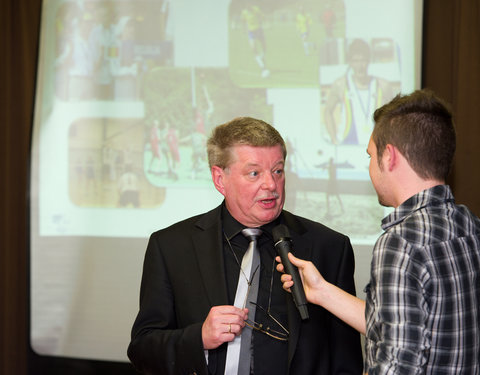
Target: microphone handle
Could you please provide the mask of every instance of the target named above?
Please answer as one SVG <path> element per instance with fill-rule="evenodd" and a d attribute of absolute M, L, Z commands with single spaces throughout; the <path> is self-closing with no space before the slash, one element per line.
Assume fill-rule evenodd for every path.
<path fill-rule="evenodd" d="M 301 316 L 302 320 L 308 319 L 309 315 L 307 307 L 307 303 L 305 293 L 299 272 L 297 267 L 292 264 L 288 258 L 288 253 L 291 249 L 291 244 L 289 240 L 280 239 L 275 245 L 277 251 L 281 259 L 286 273 L 291 275 L 293 280 L 294 284 L 291 289 L 292 295 L 296 306 Z"/>

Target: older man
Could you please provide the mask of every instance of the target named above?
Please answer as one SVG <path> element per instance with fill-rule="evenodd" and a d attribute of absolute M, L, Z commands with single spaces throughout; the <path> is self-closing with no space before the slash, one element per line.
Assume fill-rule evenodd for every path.
<path fill-rule="evenodd" d="M 362 370 L 360 339 L 356 331 L 319 306 L 308 306 L 309 319 L 302 319 L 290 295 L 282 289 L 279 273 L 275 272 L 275 250 L 271 230 L 280 223 L 288 227 L 298 256 L 312 260 L 330 282 L 355 294 L 353 252 L 348 238 L 320 224 L 284 211 L 286 150 L 284 140 L 272 126 L 260 120 L 242 117 L 216 127 L 207 143 L 209 162 L 214 186 L 224 197 L 223 203 L 209 212 L 185 220 L 152 234 L 146 251 L 140 297 L 140 310 L 132 330 L 132 339 L 128 351 L 129 358 L 139 371 L 157 374 L 343 374 L 360 374 Z M 257 243 L 250 253 L 249 243 Z"/>

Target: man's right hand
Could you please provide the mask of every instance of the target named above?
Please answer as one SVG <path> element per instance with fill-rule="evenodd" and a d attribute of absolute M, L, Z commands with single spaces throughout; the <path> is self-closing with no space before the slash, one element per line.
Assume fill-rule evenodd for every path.
<path fill-rule="evenodd" d="M 294 266 L 298 267 L 299 273 L 302 280 L 307 300 L 310 302 L 321 306 L 350 325 L 364 335 L 366 331 L 365 308 L 365 301 L 358 298 L 346 292 L 335 285 L 326 281 L 312 262 L 299 259 L 288 252 L 289 259 Z M 293 285 L 293 281 L 291 275 L 285 273 L 280 277 L 283 284 L 283 288 L 288 292 Z M 276 257 L 278 271 L 284 273 L 284 266 L 281 261 L 280 257 Z"/>
<path fill-rule="evenodd" d="M 305 293 L 308 302 L 315 303 L 321 305 L 321 300 L 319 299 L 319 295 L 322 283 L 325 283 L 325 280 L 313 263 L 311 261 L 307 261 L 297 258 L 292 254 L 288 252 L 288 257 L 292 264 L 298 268 L 300 276 L 302 280 Z M 283 287 L 286 291 L 291 292 L 290 288 L 294 285 L 291 275 L 284 273 L 285 270 L 280 258 L 277 255 L 276 261 L 280 263 L 276 267 L 278 271 L 283 273 L 281 280 L 283 284 Z"/>
<path fill-rule="evenodd" d="M 207 350 L 216 348 L 225 342 L 229 342 L 233 340 L 235 336 L 240 334 L 245 325 L 245 321 L 248 317 L 248 309 L 242 309 L 229 305 L 225 305 L 221 306 L 215 306 L 211 308 L 207 317 L 202 326 L 202 337 L 204 348 Z"/>

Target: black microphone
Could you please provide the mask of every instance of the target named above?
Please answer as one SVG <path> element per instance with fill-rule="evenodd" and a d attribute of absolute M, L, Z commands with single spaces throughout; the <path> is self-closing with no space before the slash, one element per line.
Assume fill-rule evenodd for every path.
<path fill-rule="evenodd" d="M 292 243 L 288 229 L 284 224 L 280 224 L 273 228 L 272 233 L 276 250 L 280 257 L 286 273 L 291 275 L 294 283 L 294 285 L 290 288 L 292 293 L 293 299 L 303 321 L 304 320 L 309 318 L 305 293 L 303 287 L 298 268 L 293 265 L 288 258 L 288 252 L 292 252 Z"/>

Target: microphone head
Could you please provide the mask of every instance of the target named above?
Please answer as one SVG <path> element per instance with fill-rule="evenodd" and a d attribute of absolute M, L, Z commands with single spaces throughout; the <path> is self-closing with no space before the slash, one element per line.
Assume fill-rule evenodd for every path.
<path fill-rule="evenodd" d="M 290 240 L 290 234 L 288 228 L 283 224 L 279 224 L 273 228 L 272 233 L 275 244 L 276 243 L 281 240 L 286 239 Z"/>

